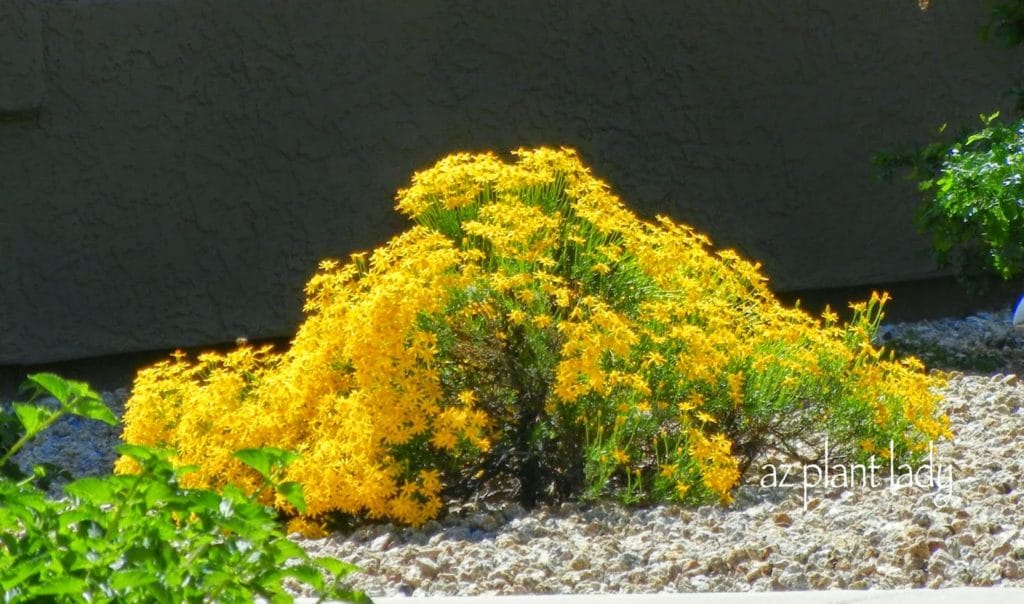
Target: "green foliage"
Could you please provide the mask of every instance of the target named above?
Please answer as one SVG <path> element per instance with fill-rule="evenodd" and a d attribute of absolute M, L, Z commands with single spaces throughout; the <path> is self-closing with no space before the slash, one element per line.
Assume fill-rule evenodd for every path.
<path fill-rule="evenodd" d="M 1000 122 L 997 112 L 981 118 L 984 127 L 974 132 L 962 127 L 955 136 L 950 137 L 945 125 L 939 129 L 937 140 L 930 143 L 876 154 L 872 160 L 884 180 L 890 180 L 897 171 L 904 171 L 908 179 L 916 181 L 925 198 L 917 217 L 918 228 L 931 235 L 935 258 L 941 267 L 952 268 L 961 284 L 972 293 L 984 293 L 995 279 L 1011 279 L 1024 274 L 1024 186 L 1021 182 L 1024 147 L 1024 120 Z M 992 3 L 989 22 L 981 29 L 982 37 L 1010 49 L 1024 42 L 1024 0 L 1001 0 Z M 1017 98 L 1015 110 L 1024 115 L 1024 88 L 1018 83 L 1013 91 Z"/>
<path fill-rule="evenodd" d="M 304 453 L 281 477 L 305 485 L 307 528 L 350 516 L 420 525 L 440 513 L 446 501 L 488 493 L 517 498 L 525 506 L 568 499 L 615 497 L 629 504 L 729 502 L 745 471 L 766 451 L 790 456 L 828 436 L 835 458 L 862 459 L 891 450 L 901 461 L 919 462 L 932 440 L 951 437 L 948 420 L 937 408 L 941 378 L 930 376 L 912 359 L 892 363 L 870 344 L 887 297 L 879 294 L 854 307 L 853 321 L 842 325 L 831 311 L 819 320 L 776 301 L 758 267 L 729 250 L 712 251 L 707 238 L 666 218 L 642 221 L 568 149 L 518 149 L 509 162 L 492 153 L 456 153 L 415 174 L 396 205 L 418 224 L 369 254 L 356 254 L 348 264 L 326 259 L 306 287 L 306 318 L 286 352 L 242 346 L 225 354 L 201 354 L 194 361 L 181 354 L 139 372 L 125 408 L 125 440 L 177 447 L 177 463 L 198 465 L 188 484 L 216 488 L 225 481 L 255 490 L 253 470 L 222 452 L 266 444 Z"/>
<path fill-rule="evenodd" d="M 942 165 L 955 141 L 965 139 L 971 132 L 967 129 L 961 127 L 954 136 L 949 133 L 947 124 L 943 124 L 935 133 L 936 140 L 926 145 L 904 145 L 896 149 L 878 152 L 872 156 L 871 161 L 877 170 L 880 179 L 890 183 L 897 174 L 903 174 L 907 180 L 922 182 L 935 179 L 941 173 Z"/>
<path fill-rule="evenodd" d="M 982 34 L 985 39 L 993 40 L 998 44 L 1006 48 L 1012 48 L 1024 44 L 1024 0 L 1002 0 L 993 5 L 990 21 L 982 30 Z M 1024 115 L 1024 82 L 1018 80 L 1010 91 L 1016 99 L 1014 109 L 1019 114 Z"/>
<path fill-rule="evenodd" d="M 72 414 L 114 425 L 118 424 L 117 419 L 105 405 L 100 396 L 85 383 L 63 379 L 51 374 L 41 373 L 30 376 L 20 389 L 31 394 L 27 403 L 16 403 L 12 405 L 13 413 L 0 411 L 0 476 L 13 480 L 28 478 L 12 460 L 13 454 L 34 437 L 65 415 Z M 48 488 L 51 480 L 64 472 L 50 464 L 44 464 L 34 472 L 37 478 L 36 486 L 44 490 Z M 33 401 L 44 396 L 53 396 L 59 404 L 57 409 L 33 405 Z"/>
<path fill-rule="evenodd" d="M 982 30 L 982 36 L 988 40 L 993 40 L 1003 47 L 1010 48 L 1020 45 L 1024 42 L 1024 0 L 1001 0 L 993 3 L 989 22 Z"/>
<path fill-rule="evenodd" d="M 940 266 L 952 268 L 960 282 L 972 293 L 984 293 L 995 279 L 1011 279 L 1024 275 L 1024 144 L 1024 120 L 1001 122 L 996 114 L 981 117 L 983 128 L 975 132 L 964 132 L 954 141 L 937 141 L 915 152 L 902 151 L 877 154 L 873 160 L 888 180 L 898 168 L 906 169 L 908 178 L 918 180 L 918 188 L 927 195 L 917 214 L 917 225 L 924 232 L 931 233 L 934 255 Z"/>
<path fill-rule="evenodd" d="M 283 589 L 282 580 L 289 579 L 308 585 L 322 598 L 369 602 L 363 594 L 345 589 L 339 582 L 356 568 L 328 557 L 315 560 L 283 534 L 274 511 L 230 485 L 218 492 L 183 488 L 178 480 L 191 469 L 172 467 L 171 451 L 123 444 L 118 452 L 138 462 L 140 474 L 79 479 L 65 486 L 66 500 L 50 500 L 34 483 L 34 477 L 0 476 L 0 602 L 146 602 L 253 601 L 257 595 L 271 602 L 289 602 L 294 599 Z M 37 397 L 48 393 L 61 404 L 57 410 L 16 402 L 13 413 L 0 415 L 0 425 L 20 424 L 18 438 L 0 449 L 1 467 L 27 442 L 67 413 L 115 424 L 117 419 L 87 385 L 49 374 L 35 374 L 27 382 Z M 237 457 L 262 475 L 270 488 L 274 488 L 300 511 L 304 505 L 299 488 L 276 481 L 281 469 L 295 457 L 284 450 L 239 450 Z"/>
<path fill-rule="evenodd" d="M 937 178 L 925 180 L 919 184 L 922 190 L 935 192 L 934 200 L 923 207 L 920 216 L 922 226 L 933 234 L 933 245 L 939 262 L 950 265 L 969 283 L 982 285 L 986 277 L 993 276 L 1008 279 L 1024 274 L 1024 119 L 1011 124 L 997 121 L 998 113 L 982 118 L 983 128 L 951 146 Z"/>

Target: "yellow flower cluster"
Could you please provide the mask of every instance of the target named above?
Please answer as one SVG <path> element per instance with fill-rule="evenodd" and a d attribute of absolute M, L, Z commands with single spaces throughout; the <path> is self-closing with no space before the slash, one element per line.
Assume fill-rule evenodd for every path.
<path fill-rule="evenodd" d="M 418 524 L 438 514 L 446 489 L 493 470 L 503 458 L 524 458 L 523 447 L 531 448 L 540 461 L 518 468 L 522 485 L 545 482 L 580 493 L 617 494 L 629 500 L 728 501 L 745 462 L 774 434 L 805 440 L 823 428 L 852 455 L 866 455 L 894 439 L 897 453 L 912 459 L 934 438 L 950 437 L 948 419 L 936 415 L 938 377 L 927 376 L 917 361 L 887 359 L 870 343 L 886 299 L 881 295 L 854 307 L 855 318 L 843 326 L 830 311 L 820 320 L 777 303 L 758 267 L 729 250 L 712 252 L 708 238 L 664 217 L 642 222 L 568 149 L 517 150 L 511 163 L 491 154 L 454 154 L 419 174 L 397 196 L 397 209 L 419 223 L 368 256 L 356 253 L 348 264 L 326 259 L 306 287 L 305 319 L 290 347 L 281 353 L 245 346 L 224 355 L 206 354 L 191 362 L 180 356 L 140 371 L 126 411 L 124 439 L 132 443 L 173 445 L 179 462 L 199 467 L 188 479 L 197 484 L 259 486 L 255 475 L 230 455 L 241 447 L 275 446 L 300 453 L 284 477 L 304 485 L 310 515 L 294 524 L 308 529 L 332 512 Z M 570 472 L 581 466 L 587 484 L 574 485 Z"/>
<path fill-rule="evenodd" d="M 307 317 L 288 351 L 280 355 L 244 347 L 225 356 L 202 355 L 194 365 L 180 358 L 145 369 L 137 376 L 125 421 L 124 439 L 131 442 L 175 445 L 179 463 L 197 465 L 199 470 L 187 477 L 195 484 L 219 485 L 229 481 L 251 490 L 260 485 L 257 477 L 230 455 L 235 449 L 271 445 L 298 451 L 302 457 L 288 468 L 286 478 L 303 484 L 311 517 L 334 511 L 390 518 L 407 523 L 421 523 L 440 511 L 440 476 L 435 470 L 405 467 L 393 457 L 392 447 L 428 435 L 432 444 L 448 451 L 461 440 L 485 450 L 486 417 L 475 409 L 471 396 L 445 398 L 434 359 L 435 335 L 415 328 L 418 314 L 440 307 L 437 291 L 458 286 L 468 278 L 450 270 L 460 262 L 460 254 L 447 239 L 418 226 L 375 253 L 367 271 L 360 274 L 352 264 L 340 269 L 330 262 L 307 284 Z M 119 469 L 131 470 L 129 461 L 121 461 Z"/>

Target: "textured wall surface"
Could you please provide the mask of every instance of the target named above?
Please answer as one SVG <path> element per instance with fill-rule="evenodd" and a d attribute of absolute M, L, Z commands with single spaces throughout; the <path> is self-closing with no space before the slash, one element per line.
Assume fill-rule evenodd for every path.
<path fill-rule="evenodd" d="M 976 31 L 986 18 L 984 3 L 950 1 L 921 14 L 913 0 L 844 2 L 753 0 L 744 3 L 603 1 L 553 2 L 270 0 L 3 0 L 0 11 L 0 364 L 20 364 L 292 333 L 301 318 L 302 287 L 320 259 L 373 247 L 407 225 L 392 209 L 393 194 L 413 173 L 453 150 L 500 150 L 543 144 L 572 146 L 645 217 L 664 212 L 763 262 L 776 287 L 783 290 L 883 282 L 935 274 L 910 221 L 917 199 L 911 188 L 876 183 L 868 159 L 873 151 L 925 137 L 943 122 L 964 123 L 1009 101 L 1001 94 L 1021 71 L 1022 54 L 980 43 Z"/>
<path fill-rule="evenodd" d="M 40 13 L 36 5 L 28 0 L 4 0 L 0 5 L 0 117 L 8 115 L 7 121 L 14 121 L 34 112 L 40 107 L 42 90 L 42 46 L 40 20 Z"/>

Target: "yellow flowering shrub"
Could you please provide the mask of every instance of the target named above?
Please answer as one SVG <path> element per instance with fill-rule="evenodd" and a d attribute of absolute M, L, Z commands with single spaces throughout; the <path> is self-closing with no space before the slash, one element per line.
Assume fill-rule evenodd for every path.
<path fill-rule="evenodd" d="M 748 465 L 764 450 L 794 454 L 828 433 L 834 456 L 862 459 L 873 453 L 887 453 L 890 439 L 899 458 L 916 461 L 931 439 L 950 436 L 947 418 L 936 415 L 938 377 L 928 376 L 916 361 L 885 359 L 871 343 L 886 296 L 854 306 L 854 320 L 842 326 L 831 312 L 819 320 L 775 300 L 757 266 L 728 250 L 713 252 L 706 237 L 666 218 L 642 222 L 567 149 L 516 150 L 510 163 L 492 154 L 454 154 L 414 176 L 411 185 L 397 194 L 397 209 L 418 223 L 371 254 L 355 254 L 347 264 L 326 260 L 306 287 L 306 318 L 289 348 L 282 352 L 243 346 L 226 354 L 203 354 L 192 362 L 181 355 L 140 371 L 125 415 L 125 441 L 176 447 L 176 462 L 199 468 L 186 478 L 205 486 L 232 482 L 253 490 L 259 478 L 230 455 L 239 448 L 272 446 L 300 453 L 284 477 L 304 485 L 309 515 L 301 524 L 307 531 L 333 512 L 418 524 L 438 514 L 445 496 L 466 495 L 494 484 L 514 485 L 523 504 L 554 498 L 615 495 L 627 501 L 727 501 Z M 119 470 L 132 471 L 130 461 L 121 460 Z"/>

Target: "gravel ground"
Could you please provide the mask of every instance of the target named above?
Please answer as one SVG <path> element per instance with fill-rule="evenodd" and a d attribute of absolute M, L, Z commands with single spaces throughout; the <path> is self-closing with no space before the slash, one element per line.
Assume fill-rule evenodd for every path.
<path fill-rule="evenodd" d="M 997 372 L 1022 366 L 1024 338 L 1013 332 L 1008 311 L 957 319 L 884 326 L 878 338 L 900 350 L 926 351 L 936 366 L 961 367 L 944 390 L 943 408 L 953 422 L 955 441 L 935 444 L 930 479 L 920 471 L 913 485 L 899 468 L 879 467 L 874 485 L 804 486 L 803 469 L 793 466 L 788 487 L 761 488 L 761 475 L 749 477 L 732 506 L 691 509 L 669 506 L 633 510 L 616 504 L 565 505 L 528 511 L 516 505 L 464 504 L 439 521 L 414 530 L 379 523 L 318 540 L 295 539 L 315 555 L 332 555 L 358 564 L 364 571 L 353 576 L 354 586 L 376 596 L 401 595 L 726 591 L 984 586 L 1024 586 L 1024 453 L 1024 387 L 1013 375 L 978 375 L 977 358 L 991 358 Z M 76 476 L 109 472 L 117 429 L 69 417 L 52 428 L 49 436 L 19 456 L 20 463 L 61 460 Z M 103 396 L 119 414 L 128 392 L 123 389 Z M 807 468 L 809 483 L 817 477 L 813 468 Z M 899 479 L 894 488 L 890 471 Z"/>
<path fill-rule="evenodd" d="M 989 374 L 999 373 L 1024 375 L 1024 333 L 1015 331 L 1012 327 L 1012 309 L 1006 309 L 1000 312 L 983 312 L 964 318 L 948 318 L 908 323 L 882 325 L 877 338 L 881 344 L 893 347 L 899 352 L 911 353 L 918 357 L 930 368 Z"/>
<path fill-rule="evenodd" d="M 1024 387 L 1011 377 L 957 376 L 945 390 L 945 410 L 953 421 L 956 440 L 936 444 L 932 465 L 936 480 L 931 485 L 918 473 L 915 486 L 897 469 L 898 486 L 894 492 L 887 467 L 879 470 L 876 486 L 809 488 L 804 499 L 802 471 L 794 471 L 792 488 L 760 488 L 758 476 L 742 488 L 734 506 L 687 509 L 671 506 L 634 510 L 617 505 L 565 505 L 528 512 L 514 505 L 499 509 L 469 506 L 417 531 L 379 524 L 323 539 L 299 541 L 312 553 L 339 556 L 364 568 L 354 585 L 373 595 L 471 595 L 486 594 L 720 591 L 889 588 L 1024 585 L 1024 492 L 1021 488 L 1024 434 Z M 817 474 L 810 470 L 807 482 L 814 483 Z"/>
<path fill-rule="evenodd" d="M 30 473 L 32 466 L 36 464 L 51 463 L 66 471 L 71 479 L 88 476 L 102 476 L 110 473 L 118 456 L 114 447 L 120 443 L 121 425 L 114 426 L 72 415 L 63 417 L 27 444 L 14 456 L 14 460 L 24 472 Z M 123 416 L 125 402 L 130 394 L 128 388 L 120 388 L 113 392 L 103 392 L 99 393 L 107 405 L 119 419 Z M 57 495 L 68 479 L 60 478 L 53 480 L 51 494 Z M 55 399 L 40 399 L 37 404 L 48 405 L 56 409 L 59 405 Z"/>

